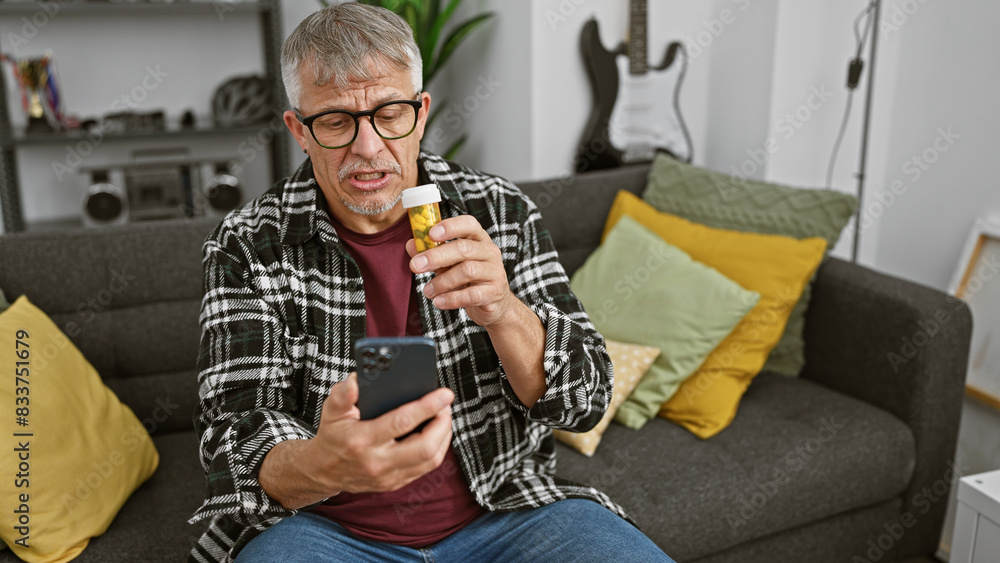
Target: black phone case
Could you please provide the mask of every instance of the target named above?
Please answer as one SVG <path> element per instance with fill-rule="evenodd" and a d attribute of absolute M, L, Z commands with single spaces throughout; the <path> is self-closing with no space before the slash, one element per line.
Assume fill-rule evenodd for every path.
<path fill-rule="evenodd" d="M 359 390 L 358 406 L 363 420 L 375 418 L 404 404 L 418 399 L 439 387 L 436 364 L 436 345 L 432 339 L 425 337 L 374 337 L 360 339 L 355 342 L 354 350 L 357 367 Z"/>

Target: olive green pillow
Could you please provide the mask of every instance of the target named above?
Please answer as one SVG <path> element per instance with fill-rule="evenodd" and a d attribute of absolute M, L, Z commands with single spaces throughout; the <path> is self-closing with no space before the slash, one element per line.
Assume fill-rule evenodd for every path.
<path fill-rule="evenodd" d="M 660 411 L 661 405 L 674 395 L 683 381 L 692 375 L 721 341 L 727 337 L 759 300 L 760 294 L 745 289 L 716 270 L 695 260 L 628 216 L 623 216 L 602 243 L 573 276 L 571 286 L 597 329 L 605 338 L 659 348 L 662 352 L 615 415 L 615 421 L 637 430 Z"/>
<path fill-rule="evenodd" d="M 828 250 L 833 248 L 856 208 L 857 201 L 853 195 L 828 190 L 792 188 L 763 182 L 742 179 L 682 163 L 663 154 L 654 160 L 642 198 L 655 208 L 711 227 L 757 233 L 781 235 L 800 239 L 819 237 L 826 240 Z M 788 376 L 798 376 L 805 362 L 803 332 L 806 311 L 811 294 L 811 279 L 799 299 L 788 303 L 792 310 L 783 335 L 762 369 Z"/>

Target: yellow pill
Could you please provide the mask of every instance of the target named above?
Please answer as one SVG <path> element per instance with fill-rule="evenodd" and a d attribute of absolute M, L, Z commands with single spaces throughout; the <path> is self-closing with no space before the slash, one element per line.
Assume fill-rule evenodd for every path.
<path fill-rule="evenodd" d="M 417 251 L 421 252 L 440 244 L 429 239 L 428 234 L 430 229 L 441 220 L 439 204 L 441 200 L 440 192 L 434 184 L 428 184 L 404 190 L 402 196 L 403 207 L 407 209 Z"/>

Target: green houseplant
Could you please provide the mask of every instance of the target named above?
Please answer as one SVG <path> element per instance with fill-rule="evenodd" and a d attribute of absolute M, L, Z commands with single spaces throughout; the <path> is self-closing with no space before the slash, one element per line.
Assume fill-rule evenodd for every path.
<path fill-rule="evenodd" d="M 357 0 L 362 3 L 386 8 L 400 15 L 411 26 L 423 63 L 423 81 L 425 89 L 463 41 L 474 31 L 494 16 L 492 12 L 483 13 L 451 26 L 447 35 L 444 31 L 463 0 Z M 453 158 L 468 137 L 463 133 L 442 155 L 449 159 Z M 446 100 L 442 100 L 428 118 L 428 128 L 447 105 Z M 319 0 L 324 7 L 330 5 L 329 0 Z"/>

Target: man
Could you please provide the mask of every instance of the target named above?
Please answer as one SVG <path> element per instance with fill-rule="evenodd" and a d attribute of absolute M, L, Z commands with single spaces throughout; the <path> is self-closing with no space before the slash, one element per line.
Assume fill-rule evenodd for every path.
<path fill-rule="evenodd" d="M 420 56 L 406 22 L 388 10 L 347 2 L 317 12 L 301 23 L 282 48 L 282 73 L 291 105 L 284 121 L 309 158 L 291 178 L 223 220 L 204 246 L 205 289 L 199 374 L 201 400 L 195 418 L 208 485 L 207 500 L 191 520 L 211 519 L 211 525 L 191 554 L 196 561 L 339 561 L 584 560 L 671 561 L 625 519 L 622 510 L 600 491 L 554 478 L 555 456 L 551 428 L 588 430 L 602 417 L 611 391 L 611 366 L 603 343 L 572 293 L 534 205 L 511 184 L 419 152 L 431 99 L 422 89 Z M 373 420 L 360 421 L 356 403 L 359 390 L 350 349 L 361 336 L 424 334 L 437 341 L 440 389 Z M 403 188 L 433 182 L 441 188 L 443 221 L 430 232 L 431 239 L 447 243 L 417 254 L 399 198 Z M 400 440 L 428 418 L 427 427 Z"/>

